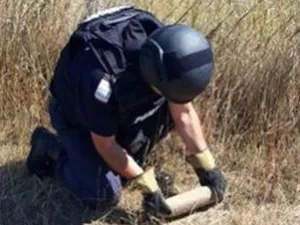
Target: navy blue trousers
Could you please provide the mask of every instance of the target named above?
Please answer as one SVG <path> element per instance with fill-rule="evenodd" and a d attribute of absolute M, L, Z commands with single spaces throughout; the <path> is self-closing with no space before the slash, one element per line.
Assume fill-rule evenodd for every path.
<path fill-rule="evenodd" d="M 90 133 L 76 128 L 66 121 L 62 114 L 61 108 L 55 100 L 52 100 L 49 106 L 49 112 L 52 125 L 57 132 L 59 138 L 63 145 L 64 149 L 60 154 L 57 163 L 57 168 L 56 175 L 66 188 L 72 192 L 85 203 L 92 207 L 100 207 L 104 209 L 117 204 L 121 194 L 122 184 L 120 177 L 112 171 L 109 168 L 105 162 L 99 156 L 92 142 Z"/>

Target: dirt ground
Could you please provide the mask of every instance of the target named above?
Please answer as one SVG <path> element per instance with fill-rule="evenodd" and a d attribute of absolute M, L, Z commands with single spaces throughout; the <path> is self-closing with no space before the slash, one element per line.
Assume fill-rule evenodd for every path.
<path fill-rule="evenodd" d="M 291 225 L 300 224 L 300 205 L 275 204 L 256 205 L 253 201 L 249 200 L 241 207 L 234 205 L 230 205 L 228 199 L 219 205 L 202 212 L 197 213 L 174 221 L 168 222 L 146 217 L 139 208 L 139 204 L 141 199 L 138 190 L 125 190 L 122 200 L 119 207 L 109 212 L 103 213 L 96 212 L 86 208 L 82 203 L 58 184 L 52 180 L 41 181 L 35 177 L 29 176 L 24 166 L 24 160 L 27 154 L 28 149 L 13 144 L 5 145 L 0 146 L 0 225 L 27 225 L 31 224 L 42 225 L 95 225 L 126 224 L 130 225 L 141 224 L 145 225 L 152 224 L 187 225 L 187 224 L 196 225 L 250 225 L 254 224 L 275 225 Z M 229 198 L 234 198 L 229 193 Z"/>

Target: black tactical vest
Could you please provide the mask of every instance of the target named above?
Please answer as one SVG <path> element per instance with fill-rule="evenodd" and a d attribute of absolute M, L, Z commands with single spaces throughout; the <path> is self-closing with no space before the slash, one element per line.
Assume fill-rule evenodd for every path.
<path fill-rule="evenodd" d="M 158 28 L 164 26 L 161 22 L 150 13 L 133 7 L 127 7 L 115 12 L 93 17 L 81 23 L 71 37 L 61 54 L 50 89 L 54 97 L 58 98 L 62 102 L 62 107 L 68 116 L 73 122 L 77 119 L 71 117 L 75 107 L 72 101 L 72 87 L 70 87 L 70 91 L 66 92 L 66 87 L 70 84 L 68 74 L 64 67 L 73 58 L 87 47 L 91 49 L 98 62 L 100 67 L 109 75 L 113 90 L 114 103 L 118 113 L 119 129 L 116 138 L 120 145 L 127 149 L 141 164 L 152 147 L 159 140 L 166 135 L 173 125 L 168 109 L 166 99 L 153 92 L 141 77 L 139 73 L 139 51 L 142 45 L 150 34 Z"/>

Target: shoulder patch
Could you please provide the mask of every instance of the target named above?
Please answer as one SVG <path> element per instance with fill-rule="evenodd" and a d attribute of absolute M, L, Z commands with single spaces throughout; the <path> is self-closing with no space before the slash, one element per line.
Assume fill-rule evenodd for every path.
<path fill-rule="evenodd" d="M 107 77 L 108 76 L 104 76 L 100 81 L 94 94 L 94 97 L 101 102 L 106 103 L 109 101 L 112 91 L 111 83 Z"/>

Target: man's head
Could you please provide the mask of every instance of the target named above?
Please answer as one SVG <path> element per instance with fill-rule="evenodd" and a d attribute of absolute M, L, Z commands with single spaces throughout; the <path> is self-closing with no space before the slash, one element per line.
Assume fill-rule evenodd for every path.
<path fill-rule="evenodd" d="M 188 26 L 184 25 L 170 25 L 159 29 L 151 34 L 141 48 L 140 59 L 140 63 L 141 73 L 145 80 L 169 100 L 175 103 L 183 104 L 191 101 L 205 89 L 209 82 L 212 75 L 214 63 L 213 62 L 213 52 L 210 44 L 203 34 Z"/>

